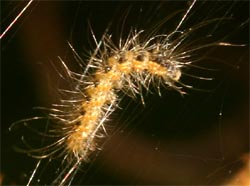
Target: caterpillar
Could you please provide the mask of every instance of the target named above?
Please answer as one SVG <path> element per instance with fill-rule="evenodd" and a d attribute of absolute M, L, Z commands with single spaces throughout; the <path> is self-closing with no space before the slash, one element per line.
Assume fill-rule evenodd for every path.
<path fill-rule="evenodd" d="M 221 41 L 212 42 L 205 44 L 192 46 L 192 42 L 186 43 L 189 38 L 193 34 L 198 30 L 211 22 L 221 21 L 221 19 L 202 22 L 187 29 L 180 29 L 196 4 L 195 0 L 191 2 L 178 21 L 174 30 L 168 33 L 159 34 L 155 31 L 145 36 L 143 29 L 131 29 L 127 37 L 120 39 L 118 45 L 113 42 L 113 38 L 111 34 L 105 33 L 102 37 L 100 41 L 97 41 L 94 31 L 91 30 L 93 39 L 97 48 L 90 55 L 87 66 L 81 65 L 81 72 L 75 72 L 69 69 L 69 68 L 61 57 L 58 57 L 69 79 L 73 86 L 72 90 L 61 90 L 70 97 L 51 107 L 48 118 L 52 120 L 50 128 L 47 133 L 41 134 L 44 138 L 48 137 L 57 140 L 41 148 L 33 148 L 22 151 L 33 157 L 40 159 L 47 158 L 51 159 L 60 157 L 69 163 L 53 182 L 56 185 L 61 185 L 70 184 L 81 164 L 86 161 L 92 152 L 99 148 L 98 144 L 107 134 L 105 125 L 111 114 L 119 107 L 119 103 L 122 99 L 121 92 L 135 99 L 140 96 L 142 104 L 145 105 L 143 90 L 150 92 L 152 88 L 161 95 L 161 87 L 172 88 L 184 96 L 185 92 L 182 88 L 195 89 L 191 86 L 181 82 L 181 77 L 188 76 L 202 80 L 213 80 L 209 77 L 196 76 L 185 73 L 185 68 L 200 67 L 195 65 L 194 53 L 202 49 L 208 48 L 212 46 L 234 46 L 232 44 Z M 78 56 L 73 46 L 69 44 L 72 51 Z M 32 182 L 33 175 L 29 178 Z M 32 121 L 40 118 L 32 118 Z M 37 169 L 33 172 L 35 175 Z"/>

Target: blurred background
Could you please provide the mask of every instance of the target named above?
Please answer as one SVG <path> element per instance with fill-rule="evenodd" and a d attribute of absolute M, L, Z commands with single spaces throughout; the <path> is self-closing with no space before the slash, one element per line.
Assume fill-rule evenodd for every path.
<path fill-rule="evenodd" d="M 199 89 L 212 90 L 208 92 L 184 89 L 188 94 L 183 97 L 174 90 L 162 90 L 162 97 L 155 94 L 145 95 L 146 107 L 138 103 L 141 99 L 133 100 L 125 96 L 120 105 L 122 109 L 116 111 L 107 123 L 107 129 L 110 135 L 100 144 L 103 150 L 92 153 L 90 162 L 84 164 L 75 176 L 73 184 L 99 184 L 104 185 L 119 184 L 206 185 L 217 185 L 231 182 L 237 185 L 242 185 L 249 175 L 249 170 L 246 165 L 249 159 L 249 2 L 243 1 L 238 2 L 234 1 L 205 1 L 197 3 L 181 28 L 184 30 L 203 21 L 221 17 L 231 19 L 225 20 L 220 20 L 199 30 L 189 37 L 189 42 L 198 40 L 209 34 L 216 40 L 222 39 L 227 42 L 247 45 L 243 47 L 213 47 L 197 52 L 206 58 L 197 64 L 208 69 L 187 69 L 188 73 L 203 76 L 214 77 L 213 81 L 206 81 L 184 77 L 182 81 Z M 61 68 L 57 56 L 60 56 L 73 71 L 81 72 L 67 43 L 71 43 L 85 62 L 95 47 L 90 30 L 90 25 L 98 41 L 107 28 L 116 44 L 120 37 L 128 35 L 131 28 L 143 29 L 146 33 L 150 33 L 156 26 L 162 24 L 158 33 L 168 33 L 176 27 L 186 9 L 190 6 L 190 1 L 142 2 L 119 2 L 111 1 L 107 2 L 69 1 L 34 1 L 23 15 L 1 41 L 1 180 L 3 185 L 25 185 L 36 165 L 37 160 L 15 151 L 12 147 L 21 143 L 21 136 L 36 136 L 22 125 L 18 125 L 10 133 L 8 129 L 12 123 L 23 119 L 45 114 L 32 108 L 39 106 L 50 108 L 52 103 L 57 103 L 60 98 L 57 88 L 71 88 L 68 82 L 59 77 L 57 70 Z M 54 170 L 64 170 L 59 158 L 51 162 L 44 160 L 37 171 L 32 183 L 37 186 L 51 183 L 59 173 Z M 2 1 L 1 6 L 1 33 L 22 9 L 28 3 L 24 1 Z M 32 120 L 32 125 L 36 129 L 37 122 Z M 216 71 L 209 71 L 208 68 L 220 69 Z"/>

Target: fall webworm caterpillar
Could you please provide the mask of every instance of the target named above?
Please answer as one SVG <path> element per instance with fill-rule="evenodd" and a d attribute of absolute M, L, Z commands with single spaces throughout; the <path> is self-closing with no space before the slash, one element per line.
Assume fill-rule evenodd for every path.
<path fill-rule="evenodd" d="M 151 57 L 153 56 L 153 52 L 152 51 L 148 52 L 147 50 L 149 49 L 145 49 L 145 43 L 147 43 L 143 40 L 143 36 L 139 41 L 136 39 L 140 38 L 139 36 L 144 33 L 141 33 L 139 29 L 138 32 L 134 33 L 135 32 L 131 32 L 131 37 L 126 37 L 131 41 L 128 45 L 127 43 L 127 49 L 126 47 L 124 48 L 128 51 L 130 50 L 129 47 L 133 48 L 131 49 L 133 52 L 132 54 L 128 52 L 124 54 L 118 54 L 119 57 L 123 59 L 124 57 L 125 59 L 126 60 L 121 60 L 121 62 L 124 62 L 120 64 L 127 64 L 126 61 L 127 61 L 126 57 L 131 58 L 138 57 L 138 59 L 142 58 L 142 60 L 145 56 L 147 62 L 148 60 L 148 56 Z M 147 88 L 148 86 L 147 82 L 142 80 L 148 78 L 149 80 L 153 80 L 146 76 L 135 74 L 133 74 L 133 78 L 135 78 L 140 83 L 137 84 L 133 84 L 136 83 L 137 83 L 131 80 L 127 81 L 127 87 L 133 87 L 131 92 L 131 96 L 133 96 L 134 93 L 140 92 L 140 86 L 138 89 L 138 84 L 139 84 L 139 86 L 142 81 L 146 87 Z M 63 174 L 62 178 L 58 177 L 58 179 L 59 183 L 63 184 L 65 179 L 65 181 L 71 180 L 65 175 L 73 176 L 71 177 L 73 178 L 74 177 L 73 174 L 69 174 L 71 169 L 70 170 L 71 167 L 73 171 L 79 167 L 77 162 L 76 166 L 69 165 L 69 168 L 69 169 L 64 169 L 62 172 L 66 174 Z M 103 50 L 105 50 L 105 46 L 107 49 L 109 46 L 110 39 L 108 34 L 106 37 L 104 40 L 100 40 L 103 42 L 100 44 L 100 46 L 104 47 L 101 51 L 103 54 Z M 157 50 L 161 51 L 163 49 L 160 47 L 169 47 L 171 48 L 171 46 L 168 46 L 168 45 L 167 41 L 165 46 L 164 46 L 160 44 L 159 46 L 155 46 L 151 45 L 151 43 L 148 45 L 150 46 L 149 48 Z M 158 42 L 157 39 L 159 39 L 159 42 L 165 39 L 166 39 L 167 35 L 166 32 L 164 36 L 163 34 L 161 37 L 154 39 L 152 39 L 152 44 L 155 39 L 156 43 Z M 141 61 L 140 60 L 136 60 L 132 62 L 137 65 L 135 69 L 139 69 L 139 65 L 137 64 Z M 107 83 L 107 81 L 104 81 L 102 85 L 101 83 L 102 86 L 94 85 L 99 88 L 97 90 L 103 89 L 105 82 Z M 180 38 L 181 40 L 181 36 L 191 36 L 185 32 L 184 31 L 184 35 L 180 32 L 178 36 L 180 36 L 179 40 Z M 49 150 L 52 148 L 47 147 L 43 149 L 44 155 L 47 155 L 44 150 Z M 145 54 L 140 56 L 137 54 L 136 53 L 138 52 L 144 52 Z M 104 67 L 99 65 L 101 64 L 95 64 L 94 67 L 97 66 L 100 68 L 102 68 Z M 122 70 L 128 70 L 128 68 L 121 65 L 120 67 L 125 69 Z M 110 59 L 112 56 L 107 55 L 106 60 Z M 91 80 L 86 80 L 88 81 L 84 81 L 84 83 L 91 83 Z M 213 43 L 208 43 L 212 45 L 210 46 L 214 46 L 217 44 Z M 74 95 L 74 91 L 71 90 L 70 94 Z M 99 46 L 99 41 L 98 40 L 95 44 Z M 72 73 L 68 70 L 66 71 L 71 73 L 69 75 L 73 76 L 72 75 Z M 132 46 L 136 45 L 138 48 L 134 47 L 136 48 L 131 47 Z M 159 56 L 160 54 L 156 52 L 156 56 Z M 111 108 L 107 107 L 106 108 L 109 112 L 110 111 L 109 109 Z M 96 77 L 92 78 L 96 80 L 99 77 Z M 178 19 L 179 24 L 181 22 L 180 20 L 182 19 Z M 104 76 L 107 72 L 100 75 Z M 111 67 L 108 67 L 107 71 L 111 70 L 109 68 Z M 177 76 L 176 80 L 179 80 L 179 77 Z M 87 93 L 83 91 L 83 94 L 89 94 Z M 75 97 L 73 100 L 73 101 L 77 101 Z M 58 115 L 60 114 L 56 113 L 56 117 L 58 117 Z M 184 64 L 184 66 L 188 66 L 188 64 Z M 127 77 L 123 79 L 129 79 L 129 77 Z M 111 103 L 115 99 L 111 99 Z M 96 101 L 94 104 L 92 101 L 92 104 L 96 105 Z M 107 50 L 107 54 L 108 53 L 111 51 Z M 156 64 L 154 61 L 153 63 L 149 63 L 152 64 Z M 54 149 L 50 152 L 54 152 L 55 149 Z M 139 47 L 144 48 L 144 50 L 140 49 L 141 48 Z M 115 61 L 116 63 L 118 59 L 115 59 Z M 74 75 L 79 76 L 77 74 L 73 74 L 74 77 Z M 171 84 L 169 81 L 170 85 L 174 85 L 175 84 Z M 183 16 L 183 15 L 184 10 L 181 15 Z M 150 38 L 154 37 L 152 36 L 148 37 Z M 115 51 L 118 49 L 112 49 Z M 149 69 L 156 68 L 155 67 L 155 65 L 154 68 L 153 67 Z M 156 86 L 156 89 L 158 89 L 158 86 Z M 89 76 L 90 74 L 90 73 L 86 75 Z M 99 81 L 100 80 L 97 80 L 97 84 Z M 102 56 L 102 58 L 104 57 L 105 59 L 105 56 Z M 91 68 L 90 66 L 90 69 L 93 69 L 93 67 Z M 115 74 L 113 70 L 112 72 L 114 74 Z M 75 78 L 79 80 L 78 76 L 77 78 Z M 92 86 L 91 84 L 87 86 Z M 86 95 L 90 97 L 92 96 L 88 95 Z M 202 24 L 198 25 L 201 26 L 202 26 Z M 121 56 L 124 55 L 125 55 L 125 57 Z M 34 155 L 34 152 L 31 154 Z M 104 41 L 107 43 L 103 43 Z M 177 71 L 178 73 L 178 69 L 177 67 Z M 175 28 L 178 28 L 178 24 L 177 27 Z M 148 38 L 146 41 L 149 40 Z M 160 49 L 156 48 L 159 47 Z M 160 57 L 159 62 L 161 59 Z M 30 150 L 33 151 L 34 149 Z M 185 49 L 185 47 L 182 48 Z M 67 62 L 68 61 L 64 62 L 67 63 Z M 176 65 L 173 66 L 176 67 Z M 152 76 L 155 77 L 155 76 L 156 75 Z M 85 79 L 84 77 L 83 81 Z M 86 85 L 82 86 L 85 87 L 85 86 Z M 142 94 L 140 93 L 139 93 L 140 95 Z M 72 113 L 71 117 L 73 115 Z M 45 136 L 44 136 L 45 138 L 47 137 Z M 186 16 L 182 17 L 183 18 Z M 93 74 L 95 71 L 94 69 L 94 71 Z M 88 93 L 91 94 L 93 93 Z M 134 40 L 133 38 L 134 36 Z M 143 44 L 144 42 L 144 46 Z"/>

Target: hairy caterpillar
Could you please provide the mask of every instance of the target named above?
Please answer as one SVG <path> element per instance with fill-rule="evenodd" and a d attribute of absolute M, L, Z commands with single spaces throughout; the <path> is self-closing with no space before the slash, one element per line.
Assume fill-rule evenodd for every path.
<path fill-rule="evenodd" d="M 192 48 L 184 47 L 182 40 L 190 36 L 193 31 L 187 31 L 183 32 L 177 29 L 173 31 L 173 37 L 177 34 L 177 39 L 170 39 L 171 33 L 158 35 L 153 33 L 147 37 L 143 37 L 143 32 L 139 31 L 131 31 L 129 36 L 125 40 L 119 47 L 114 47 L 111 36 L 106 34 L 100 42 L 96 42 L 97 48 L 97 54 L 91 54 L 92 60 L 87 67 L 87 71 L 81 74 L 71 72 L 65 64 L 65 68 L 73 83 L 77 83 L 77 91 L 72 90 L 68 91 L 70 95 L 77 95 L 84 98 L 79 100 L 78 104 L 77 96 L 72 98 L 72 100 L 64 103 L 75 108 L 69 107 L 70 115 L 66 116 L 63 112 L 68 110 L 52 109 L 51 117 L 63 123 L 69 123 L 65 129 L 66 133 L 69 137 L 71 132 L 77 135 L 84 134 L 83 136 L 71 137 L 71 144 L 66 138 L 60 137 L 61 141 L 57 141 L 51 146 L 47 146 L 39 150 L 35 149 L 27 150 L 33 157 L 37 156 L 41 158 L 48 157 L 53 153 L 56 157 L 60 156 L 62 152 L 70 156 L 70 151 L 77 159 L 73 167 L 72 163 L 68 169 L 65 168 L 64 174 L 55 181 L 55 184 L 65 184 L 65 182 L 71 180 L 67 176 L 73 178 L 74 172 L 79 167 L 80 163 L 87 155 L 88 150 L 94 148 L 95 144 L 93 143 L 91 135 L 86 134 L 96 134 L 94 129 L 89 130 L 77 128 L 82 125 L 77 122 L 77 118 L 81 122 L 84 118 L 79 117 L 86 115 L 86 110 L 97 106 L 101 101 L 97 101 L 92 98 L 100 92 L 104 95 L 105 89 L 112 94 L 103 97 L 103 102 L 108 103 L 98 105 L 105 111 L 98 109 L 91 112 L 96 113 L 101 117 L 90 120 L 89 117 L 87 120 L 92 122 L 97 121 L 94 126 L 103 126 L 100 118 L 106 118 L 112 111 L 112 105 L 115 105 L 120 100 L 113 94 L 120 89 L 134 98 L 138 94 L 142 96 L 141 100 L 143 103 L 142 87 L 145 87 L 149 92 L 150 81 L 153 81 L 157 92 L 162 83 L 166 82 L 174 88 L 178 89 L 174 82 L 180 80 L 181 71 L 182 67 L 192 67 L 192 59 L 190 59 L 191 63 L 188 63 L 188 56 L 176 56 L 173 54 L 164 53 L 164 51 L 168 51 L 174 48 L 178 49 L 178 42 L 183 52 L 187 52 L 188 48 L 192 52 Z M 185 21 L 185 17 L 188 16 L 188 11 L 182 15 L 184 19 L 179 19 L 177 28 Z M 206 47 L 218 45 L 225 45 L 227 43 L 217 42 L 215 43 L 209 43 L 208 46 L 202 45 L 200 47 Z M 86 147 L 75 144 L 85 137 L 85 141 Z M 172 58 L 172 62 L 166 62 L 170 55 Z M 91 108 L 88 104 L 83 106 L 82 102 L 92 104 Z M 194 50 L 199 50 L 198 46 L 194 46 Z M 117 65 L 119 70 L 112 69 Z M 182 54 L 179 50 L 175 55 Z M 58 135 L 52 131 L 52 136 Z M 86 141 L 86 137 L 89 137 L 90 141 Z M 84 109 L 79 109 L 81 104 Z M 75 130 L 81 131 L 77 134 Z M 203 79 L 199 75 L 198 79 Z M 113 93 L 112 89 L 117 89 Z M 58 128 L 54 131 L 59 132 Z M 123 82 L 124 78 L 127 81 Z M 98 133 L 98 136 L 103 136 Z M 63 65 L 65 63 L 61 60 Z M 75 142 L 73 139 L 77 139 Z M 59 149 L 62 151 L 57 151 Z"/>

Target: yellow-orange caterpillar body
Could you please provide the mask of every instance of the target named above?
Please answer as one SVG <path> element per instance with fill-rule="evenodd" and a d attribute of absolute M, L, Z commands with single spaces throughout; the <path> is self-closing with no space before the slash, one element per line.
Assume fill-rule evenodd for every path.
<path fill-rule="evenodd" d="M 139 93 L 140 88 L 139 86 L 147 87 L 154 77 L 163 83 L 174 86 L 174 82 L 178 81 L 181 75 L 181 72 L 178 63 L 171 61 L 168 56 L 160 56 L 142 49 L 138 51 L 125 51 L 112 56 L 107 59 L 105 70 L 97 70 L 94 76 L 95 81 L 95 85 L 90 85 L 85 88 L 86 95 L 89 99 L 83 101 L 80 107 L 83 114 L 78 116 L 74 123 L 75 125 L 72 131 L 65 141 L 68 150 L 74 153 L 74 155 L 78 158 L 85 154 L 89 149 L 94 148 L 95 144 L 94 139 L 99 128 L 104 127 L 104 123 L 108 115 L 113 111 L 118 99 L 116 92 L 129 86 L 133 94 Z"/>

